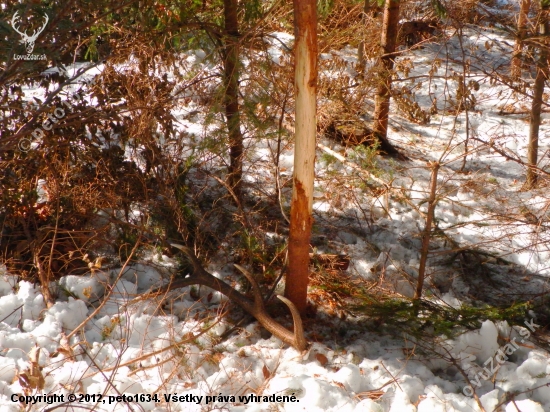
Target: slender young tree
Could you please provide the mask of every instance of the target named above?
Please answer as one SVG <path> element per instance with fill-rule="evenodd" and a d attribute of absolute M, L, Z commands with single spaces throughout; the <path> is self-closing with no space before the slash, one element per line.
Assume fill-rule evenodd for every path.
<path fill-rule="evenodd" d="M 361 41 L 358 47 L 358 57 L 357 57 L 360 70 L 363 71 L 366 63 L 365 48 L 366 45 L 364 40 Z M 363 11 L 361 14 L 361 20 L 363 25 L 367 24 L 366 23 L 367 15 L 371 10 L 373 6 L 373 0 L 364 0 Z"/>
<path fill-rule="evenodd" d="M 242 160 L 244 149 L 241 127 L 239 104 L 238 100 L 239 92 L 239 43 L 238 4 L 237 0 L 224 0 L 224 36 L 223 40 L 224 44 L 223 54 L 224 66 L 224 83 L 225 89 L 224 102 L 227 121 L 230 155 L 230 162 L 228 180 L 229 184 L 238 198 L 240 198 L 242 173 Z"/>
<path fill-rule="evenodd" d="M 312 223 L 312 209 L 316 139 L 316 99 L 317 77 L 317 56 L 318 52 L 317 37 L 317 6 L 315 0 L 294 0 L 295 55 L 295 140 L 293 186 L 293 193 L 291 206 L 290 231 L 288 250 L 289 263 L 286 281 L 285 295 L 297 308 L 301 314 L 305 313 L 309 276 L 309 260 L 310 238 Z"/>
<path fill-rule="evenodd" d="M 517 35 L 515 47 L 511 63 L 511 77 L 517 79 L 521 77 L 522 58 L 524 43 L 523 41 L 525 37 L 527 21 L 528 21 L 528 15 L 531 3 L 531 0 L 520 0 L 520 11 L 518 16 L 517 31 Z"/>
<path fill-rule="evenodd" d="M 387 140 L 387 131 L 390 105 L 391 79 L 394 62 L 398 31 L 399 13 L 399 0 L 386 0 L 384 8 L 383 22 L 381 40 L 382 55 L 380 59 L 379 77 L 375 100 L 375 105 L 373 129 L 375 136 L 379 139 L 382 149 L 391 153 L 391 149 L 387 151 L 384 146 L 394 149 Z"/>
<path fill-rule="evenodd" d="M 525 189 L 531 189 L 535 187 L 537 182 L 537 173 L 535 168 L 538 162 L 538 151 L 539 131 L 541 120 L 541 116 L 543 97 L 545 82 L 548 78 L 549 72 L 548 66 L 549 62 L 548 44 L 545 38 L 549 33 L 550 0 L 541 0 L 541 11 L 539 21 L 539 36 L 541 42 L 539 56 L 537 63 L 537 72 L 533 90 L 533 97 L 530 118 L 529 140 L 527 158 L 528 166 L 526 178 Z"/>

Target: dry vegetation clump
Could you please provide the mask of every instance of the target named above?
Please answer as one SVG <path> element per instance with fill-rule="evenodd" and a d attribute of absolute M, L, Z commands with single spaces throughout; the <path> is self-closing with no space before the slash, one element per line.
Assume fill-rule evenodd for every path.
<path fill-rule="evenodd" d="M 192 231 L 193 214 L 187 200 L 186 174 L 191 164 L 191 149 L 180 145 L 181 136 L 174 135 L 172 110 L 180 93 L 185 92 L 185 85 L 175 91 L 176 83 L 159 74 L 173 58 L 173 54 L 151 42 L 149 37 L 132 36 L 120 29 L 112 36 L 117 38 L 117 48 L 94 83 L 80 88 L 78 100 L 58 92 L 69 79 L 67 73 L 46 76 L 40 80 L 40 87 L 58 89 L 45 100 L 37 100 L 33 108 L 21 98 L 10 119 L 10 129 L 29 125 L 29 120 L 40 129 L 41 139 L 31 143 L 33 136 L 25 137 L 29 143 L 24 150 L 3 150 L 0 157 L 3 173 L 0 177 L 3 189 L 0 210 L 1 237 L 0 242 L 1 255 L 11 272 L 30 280 L 39 280 L 48 302 L 54 301 L 47 286 L 61 275 L 84 272 L 89 266 L 89 258 L 98 253 L 125 258 L 140 234 L 147 233 L 153 243 L 160 234 L 158 229 L 161 225 L 168 235 L 178 239 L 187 239 Z M 54 127 L 40 128 L 43 123 L 57 113 Z M 134 53 L 133 63 L 128 61 L 129 55 L 123 53 L 130 50 Z M 179 75 L 188 75 L 184 66 Z"/>
<path fill-rule="evenodd" d="M 347 0 L 337 0 L 328 5 L 324 13 L 322 6 L 323 2 L 320 3 L 321 12 L 319 18 L 319 49 L 320 53 L 325 53 L 342 47 L 347 45 L 357 49 L 359 42 L 364 41 L 367 46 L 366 51 L 366 56 L 373 56 L 376 52 L 376 45 L 379 41 L 380 33 L 380 24 L 379 19 L 375 17 L 370 13 L 363 13 L 364 3 L 359 3 Z"/>
<path fill-rule="evenodd" d="M 41 283 L 48 301 L 54 302 L 47 285 L 63 275 L 84 273 L 93 263 L 96 254 L 114 256 L 123 262 L 139 238 L 143 237 L 144 247 L 157 247 L 165 239 L 186 243 L 208 251 L 215 248 L 226 238 L 234 238 L 240 224 L 247 220 L 241 206 L 237 214 L 222 198 L 229 200 L 231 195 L 219 177 L 225 165 L 226 137 L 225 125 L 218 112 L 224 95 L 220 87 L 219 54 L 215 24 L 198 34 L 191 29 L 182 31 L 179 23 L 157 19 L 154 11 L 147 6 L 144 10 L 129 9 L 135 23 L 164 30 L 159 36 L 109 20 L 118 16 L 108 15 L 104 23 L 82 33 L 89 36 L 85 54 L 91 59 L 103 60 L 104 68 L 94 82 L 79 89 L 81 98 L 71 102 L 72 106 L 53 128 L 42 131 L 42 138 L 33 142 L 32 150 L 4 149 L 0 155 L 2 192 L 0 201 L 1 255 L 11 272 Z M 3 112 L 2 127 L 31 140 L 30 133 L 58 108 L 66 108 L 67 94 L 60 93 L 70 80 L 63 70 L 43 78 L 39 70 L 28 84 L 43 89 L 57 89 L 31 107 L 25 98 L 15 71 L 6 70 L 3 83 L 12 86 L 2 88 L 2 103 L 9 103 L 10 113 Z M 274 70 L 251 64 L 261 75 L 244 87 L 259 98 L 257 102 L 245 101 L 244 112 L 249 135 L 260 135 L 265 131 L 281 138 L 279 117 L 285 117 L 291 108 L 290 64 L 286 61 Z M 257 40 L 272 30 L 281 30 L 282 17 L 289 11 L 282 7 L 260 26 L 245 30 L 243 49 L 253 55 L 260 45 L 267 53 L 266 43 Z M 180 120 L 204 121 L 205 134 L 199 135 L 175 130 L 173 110 L 177 105 L 194 106 L 195 110 L 183 114 Z M 203 48 L 205 66 L 179 56 L 184 43 L 192 40 L 196 49 Z M 219 225 L 229 229 L 223 235 L 218 232 Z M 262 105 L 267 109 L 263 114 L 256 109 Z M 218 190 L 210 189 L 214 180 Z M 262 87 L 270 85 L 267 94 Z M 267 102 L 280 102 L 279 106 Z"/>
<path fill-rule="evenodd" d="M 483 14 L 480 14 L 478 9 L 480 1 L 478 0 L 466 0 L 459 2 L 451 1 L 445 2 L 445 6 L 447 10 L 449 17 L 464 24 L 466 23 L 471 24 L 478 24 L 482 22 L 483 18 Z"/>

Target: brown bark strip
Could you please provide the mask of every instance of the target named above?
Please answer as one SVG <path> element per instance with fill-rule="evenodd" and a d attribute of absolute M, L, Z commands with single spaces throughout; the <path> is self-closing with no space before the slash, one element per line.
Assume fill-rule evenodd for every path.
<path fill-rule="evenodd" d="M 285 291 L 285 295 L 290 301 L 294 303 L 300 313 L 304 313 L 306 309 L 307 295 L 307 288 L 309 281 L 309 260 L 310 238 L 312 223 L 312 218 L 310 210 L 310 203 L 301 182 L 295 179 L 294 183 L 296 194 L 292 204 L 290 222 L 291 220 L 288 253 L 289 265 Z"/>

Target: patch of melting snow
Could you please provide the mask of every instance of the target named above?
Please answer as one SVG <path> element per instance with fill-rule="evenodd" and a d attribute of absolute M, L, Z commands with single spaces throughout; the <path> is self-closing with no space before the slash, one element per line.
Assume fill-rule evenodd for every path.
<path fill-rule="evenodd" d="M 29 366 L 28 354 L 36 344 L 41 348 L 42 373 L 47 377 L 43 391 L 33 390 L 28 393 L 67 394 L 78 389 L 79 393 L 116 395 L 116 391 L 127 394 L 172 392 L 201 396 L 223 394 L 239 395 L 251 393 L 262 387 L 262 394 L 293 392 L 299 402 L 280 404 L 285 411 L 475 411 L 479 409 L 474 399 L 461 393 L 466 384 L 457 371 L 444 377 L 438 373 L 451 365 L 437 357 L 425 364 L 405 357 L 397 340 L 365 335 L 347 347 L 336 350 L 315 342 L 306 354 L 301 354 L 290 348 L 285 348 L 277 338 L 260 339 L 258 324 L 252 323 L 244 333 L 231 337 L 218 346 L 212 346 L 211 336 L 220 336 L 227 328 L 223 322 L 208 334 L 164 352 L 158 352 L 196 333 L 202 325 L 191 319 L 180 321 L 174 316 L 149 315 L 131 310 L 116 312 L 113 304 L 106 315 L 98 314 L 86 327 L 85 340 L 75 335 L 71 341 L 77 358 L 66 358 L 61 349 L 61 340 L 85 319 L 93 308 L 88 309 L 84 300 L 69 298 L 68 302 L 58 302 L 46 311 L 41 293 L 26 281 L 19 281 L 17 294 L 11 288 L 0 301 L 0 313 L 12 312 L 15 305 L 21 305 L 25 321 L 34 323 L 27 333 L 19 329 L 17 319 L 8 316 L 0 325 L 0 408 L 12 408 L 11 395 L 25 393 L 21 380 L 13 379 Z M 486 408 L 501 401 L 506 391 L 519 392 L 549 383 L 550 359 L 548 353 L 534 348 L 524 338 L 526 329 L 485 321 L 479 331 L 468 332 L 446 344 L 474 381 L 479 370 L 501 347 L 499 336 L 513 337 L 522 344 L 503 365 L 496 382 L 484 381 L 477 390 Z M 158 277 L 158 271 L 146 265 L 140 265 L 132 274 L 114 285 L 115 294 L 111 299 L 124 300 L 136 293 L 139 284 L 145 286 Z M 529 399 L 515 400 L 528 411 L 544 410 L 550 406 L 550 397 L 542 387 L 533 391 Z M 146 411 L 201 410 L 206 404 L 192 406 L 185 402 L 170 403 L 138 402 Z M 99 292 L 106 286 L 96 277 L 88 276 L 82 285 L 71 278 L 62 279 L 61 283 L 71 286 L 75 294 L 83 294 L 86 287 Z M 268 403 L 241 405 L 216 402 L 209 406 L 244 411 L 266 410 Z M 381 399 L 376 401 L 366 398 L 368 393 L 384 387 Z M 93 410 L 112 411 L 114 406 L 99 403 Z M 29 410 L 40 411 L 47 405 L 42 402 L 32 406 Z M 401 256 L 407 250 L 395 248 L 395 257 Z M 4 274 L 5 283 L 10 284 L 12 276 Z M 138 358 L 143 359 L 136 364 L 126 365 Z M 156 355 L 141 357 L 156 350 Z M 445 299 L 457 303 L 451 295 Z M 97 371 L 98 366 L 106 371 L 102 374 Z"/>

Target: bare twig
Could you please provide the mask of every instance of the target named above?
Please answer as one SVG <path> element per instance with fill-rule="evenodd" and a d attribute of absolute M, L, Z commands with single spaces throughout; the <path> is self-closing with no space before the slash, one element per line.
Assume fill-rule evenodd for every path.
<path fill-rule="evenodd" d="M 422 246 L 419 267 L 417 286 L 415 293 L 414 299 L 417 300 L 421 298 L 425 274 L 425 271 L 431 235 L 432 220 L 433 220 L 436 203 L 437 177 L 440 164 L 434 161 L 431 165 L 432 172 L 431 176 L 430 195 L 428 202 L 428 211 L 426 217 L 426 222 L 422 239 Z"/>
<path fill-rule="evenodd" d="M 97 315 L 97 314 L 103 307 L 107 302 L 109 298 L 114 291 L 114 286 L 112 286 L 98 307 L 83 321 L 71 332 L 67 335 L 67 339 L 69 340 L 92 319 Z M 122 276 L 124 272 L 126 267 L 130 261 L 138 247 L 141 239 L 141 235 L 140 235 L 126 260 L 113 284 L 114 285 L 119 281 Z"/>

